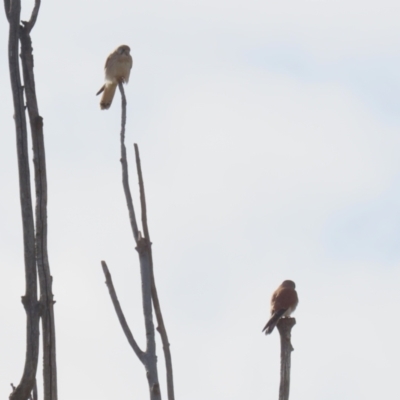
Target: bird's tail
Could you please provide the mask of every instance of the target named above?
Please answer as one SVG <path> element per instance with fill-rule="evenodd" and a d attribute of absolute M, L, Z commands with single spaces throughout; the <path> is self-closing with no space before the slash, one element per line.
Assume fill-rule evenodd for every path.
<path fill-rule="evenodd" d="M 262 332 L 266 331 L 265 332 L 266 335 L 270 334 L 274 329 L 280 318 L 284 315 L 287 310 L 285 309 L 280 309 L 273 314 L 263 329 Z"/>
<path fill-rule="evenodd" d="M 103 92 L 103 94 L 100 103 L 100 107 L 102 110 L 111 108 L 110 107 L 117 87 L 116 83 L 107 83 L 98 91 L 97 95 Z"/>

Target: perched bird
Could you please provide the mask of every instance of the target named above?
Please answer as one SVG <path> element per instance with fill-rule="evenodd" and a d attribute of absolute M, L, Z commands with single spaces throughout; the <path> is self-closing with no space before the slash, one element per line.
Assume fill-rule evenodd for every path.
<path fill-rule="evenodd" d="M 290 280 L 285 280 L 275 291 L 272 296 L 271 301 L 271 316 L 269 320 L 261 332 L 265 332 L 266 335 L 271 333 L 275 327 L 281 317 L 289 317 L 296 308 L 298 304 L 298 298 L 297 293 L 295 289 L 295 283 Z"/>
<path fill-rule="evenodd" d="M 103 93 L 100 103 L 100 107 L 102 110 L 110 108 L 118 83 L 121 82 L 128 83 L 129 79 L 130 71 L 132 67 L 132 59 L 129 46 L 125 45 L 121 45 L 110 54 L 107 59 L 105 65 L 105 83 L 96 95 Z"/>

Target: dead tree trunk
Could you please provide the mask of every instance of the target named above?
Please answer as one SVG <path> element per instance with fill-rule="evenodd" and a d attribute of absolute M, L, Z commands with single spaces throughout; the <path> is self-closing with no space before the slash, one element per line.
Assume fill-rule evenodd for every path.
<path fill-rule="evenodd" d="M 296 322 L 295 318 L 281 318 L 277 325 L 280 334 L 281 350 L 281 377 L 279 393 L 279 400 L 289 400 L 290 382 L 291 358 L 291 353 L 294 349 L 291 343 L 291 331 Z"/>
<path fill-rule="evenodd" d="M 151 275 L 151 290 L 154 309 L 156 316 L 158 325 L 157 330 L 160 334 L 162 342 L 166 368 L 167 388 L 168 400 L 174 400 L 174 385 L 173 378 L 172 359 L 170 350 L 170 346 L 167 333 L 162 314 L 155 281 L 153 266 L 153 262 L 150 237 L 147 220 L 147 211 L 144 186 L 139 151 L 137 144 L 134 145 L 135 151 L 135 155 L 139 181 L 142 216 L 142 224 L 145 238 L 147 238 L 150 244 L 149 251 Z"/>
<path fill-rule="evenodd" d="M 42 317 L 44 400 L 57 400 L 57 385 L 54 314 L 53 309 L 52 280 L 50 272 L 47 250 L 47 181 L 42 118 L 39 114 L 34 81 L 32 46 L 30 33 L 36 22 L 40 6 L 40 0 L 36 0 L 29 22 L 20 22 L 21 0 L 4 0 L 6 15 L 10 25 L 9 50 L 10 77 L 14 102 L 20 187 L 21 204 L 24 236 L 26 288 L 26 293 L 22 300 L 27 314 L 27 348 L 24 372 L 20 383 L 11 393 L 10 398 L 24 400 L 28 399 L 32 391 L 36 392 L 35 380 L 38 361 L 39 341 L 39 318 Z M 24 99 L 24 89 L 30 123 L 32 138 L 35 172 L 36 204 L 36 228 L 34 222 L 31 196 L 27 130 Z M 19 46 L 21 42 L 21 56 L 24 80 L 24 88 L 21 84 L 20 70 L 18 56 Z M 37 299 L 37 272 L 39 276 L 40 288 L 40 303 Z"/>
<path fill-rule="evenodd" d="M 172 375 L 172 364 L 168 340 L 162 316 L 154 279 L 151 246 L 149 235 L 143 179 L 138 148 L 135 143 L 135 150 L 137 170 L 139 178 L 140 196 L 142 213 L 143 237 L 138 228 L 129 185 L 129 181 L 125 142 L 126 108 L 126 100 L 122 82 L 119 86 L 122 98 L 121 146 L 121 157 L 123 185 L 132 231 L 139 256 L 142 287 L 142 300 L 146 337 L 146 350 L 142 351 L 137 344 L 127 324 L 112 283 L 112 280 L 106 263 L 102 261 L 103 270 L 112 301 L 121 325 L 128 340 L 135 353 L 146 369 L 146 374 L 148 382 L 150 395 L 150 400 L 161 400 L 161 395 L 158 377 L 155 335 L 155 330 L 153 320 L 153 306 L 154 306 L 159 326 L 158 329 L 162 338 L 167 368 L 167 376 L 168 400 L 174 400 L 174 395 Z"/>
<path fill-rule="evenodd" d="M 38 361 L 39 345 L 39 320 L 40 316 L 39 303 L 37 299 L 37 283 L 35 253 L 35 239 L 33 213 L 31 196 L 30 177 L 27 138 L 27 129 L 24 105 L 23 88 L 21 82 L 18 54 L 19 50 L 19 34 L 21 6 L 20 1 L 9 1 L 5 0 L 5 7 L 10 29 L 8 51 L 10 75 L 14 107 L 14 115 L 16 131 L 20 196 L 23 230 L 25 272 L 26 290 L 22 300 L 27 315 L 26 350 L 26 356 L 23 374 L 20 382 L 10 396 L 10 400 L 27 400 L 34 386 Z"/>

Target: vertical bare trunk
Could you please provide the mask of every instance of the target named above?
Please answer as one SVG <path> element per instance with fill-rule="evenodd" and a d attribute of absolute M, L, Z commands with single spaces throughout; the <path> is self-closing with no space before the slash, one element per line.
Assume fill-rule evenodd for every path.
<path fill-rule="evenodd" d="M 23 89 L 21 81 L 18 55 L 19 47 L 19 35 L 21 4 L 20 0 L 14 0 L 10 2 L 5 0 L 5 8 L 9 23 L 9 43 L 8 50 L 10 77 L 13 98 L 17 148 L 19 178 L 20 196 L 23 230 L 24 253 L 26 288 L 25 295 L 21 298 L 27 315 L 26 357 L 23 374 L 20 382 L 10 396 L 11 400 L 27 400 L 34 386 L 38 360 L 39 344 L 39 328 L 40 308 L 37 299 L 37 279 L 36 270 L 34 225 L 30 181 L 30 176 L 27 137 L 27 130 L 24 105 Z"/>
<path fill-rule="evenodd" d="M 23 224 L 26 285 L 26 293 L 22 300 L 27 314 L 27 351 L 24 372 L 20 383 L 13 391 L 9 398 L 27 400 L 33 390 L 33 397 L 37 399 L 37 393 L 35 380 L 37 369 L 39 346 L 39 318 L 42 316 L 44 400 L 57 400 L 57 386 L 54 315 L 53 309 L 52 280 L 49 266 L 47 248 L 47 184 L 44 139 L 43 134 L 43 120 L 39 114 L 36 96 L 34 74 L 33 70 L 34 66 L 30 33 L 36 22 L 41 2 L 36 0 L 32 12 L 29 22 L 20 22 L 21 0 L 4 0 L 5 12 L 10 25 L 9 50 L 10 77 L 14 103 L 16 130 L 22 216 Z M 23 91 L 21 83 L 18 53 L 20 40 L 21 44 L 21 57 L 23 70 L 25 94 L 32 136 L 35 173 L 36 201 L 36 233 L 34 221 L 31 195 L 27 132 Z M 37 299 L 37 271 L 39 275 L 40 289 L 40 303 Z"/>
<path fill-rule="evenodd" d="M 281 348 L 281 378 L 279 394 L 279 400 L 289 400 L 290 382 L 291 358 L 291 352 L 294 350 L 291 343 L 291 331 L 296 322 L 295 318 L 281 318 L 277 325 L 280 334 Z"/>
<path fill-rule="evenodd" d="M 43 374 L 44 384 L 44 400 L 57 400 L 57 380 L 55 334 L 55 328 L 52 287 L 52 278 L 50 274 L 50 270 L 47 247 L 47 184 L 46 163 L 43 130 L 43 120 L 39 113 L 36 95 L 35 84 L 33 69 L 34 65 L 32 51 L 32 45 L 30 36 L 27 25 L 21 29 L 20 37 L 21 41 L 21 56 L 23 69 L 26 98 L 31 130 L 32 138 L 35 173 L 36 201 L 36 255 L 41 295 L 40 299 L 42 311 Z"/>

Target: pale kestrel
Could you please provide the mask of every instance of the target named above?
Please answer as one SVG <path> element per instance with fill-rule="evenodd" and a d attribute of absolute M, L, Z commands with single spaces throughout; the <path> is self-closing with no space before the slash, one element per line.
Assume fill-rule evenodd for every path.
<path fill-rule="evenodd" d="M 123 82 L 128 83 L 130 72 L 132 65 L 132 59 L 129 46 L 125 45 L 121 45 L 110 54 L 107 59 L 105 65 L 105 83 L 96 95 L 103 93 L 100 103 L 100 107 L 102 110 L 110 108 L 118 83 Z"/>
<path fill-rule="evenodd" d="M 273 330 L 281 317 L 289 317 L 296 308 L 298 304 L 298 298 L 297 293 L 295 289 L 295 283 L 290 280 L 285 280 L 275 291 L 272 296 L 271 301 L 271 316 L 269 320 L 265 326 L 262 331 L 266 334 L 270 334 Z"/>

